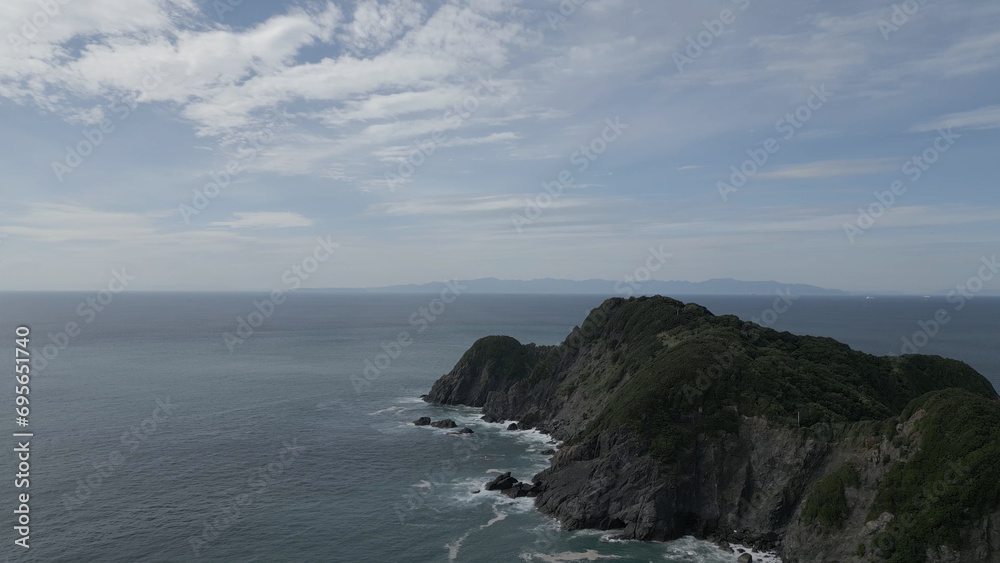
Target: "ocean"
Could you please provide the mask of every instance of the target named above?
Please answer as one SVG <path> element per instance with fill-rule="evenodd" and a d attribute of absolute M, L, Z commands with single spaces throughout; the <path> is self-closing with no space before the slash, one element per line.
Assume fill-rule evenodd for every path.
<path fill-rule="evenodd" d="M 462 295 L 452 303 L 433 302 L 434 295 L 353 295 L 301 292 L 274 306 L 264 294 L 124 293 L 99 301 L 87 293 L 1 293 L 0 302 L 0 361 L 13 373 L 16 326 L 29 326 L 34 367 L 30 383 L 28 427 L 15 426 L 13 380 L 0 387 L 0 404 L 9 405 L 9 432 L 30 432 L 30 488 L 15 489 L 17 437 L 8 438 L 1 506 L 7 515 L 5 557 L 8 561 L 258 561 L 557 562 L 568 561 L 733 562 L 736 558 L 692 537 L 666 543 L 611 542 L 607 531 L 562 532 L 554 522 L 534 511 L 532 501 L 473 491 L 504 470 L 525 481 L 547 465 L 548 437 L 534 432 L 507 432 L 504 425 L 483 423 L 476 409 L 429 406 L 418 399 L 481 336 L 506 333 L 524 342 L 555 345 L 603 299 L 597 296 Z M 788 304 L 770 296 L 677 298 L 706 305 L 713 313 L 758 318 L 777 329 L 836 338 L 868 353 L 900 354 L 905 338 L 920 351 L 965 360 L 1000 388 L 1000 352 L 995 349 L 1000 298 L 974 298 L 960 310 L 943 298 L 802 297 Z M 17 494 L 30 493 L 30 549 L 15 546 Z M 420 416 L 449 417 L 476 432 L 468 437 L 411 424 Z M 948 315 L 947 323 L 929 323 L 941 309 Z"/>

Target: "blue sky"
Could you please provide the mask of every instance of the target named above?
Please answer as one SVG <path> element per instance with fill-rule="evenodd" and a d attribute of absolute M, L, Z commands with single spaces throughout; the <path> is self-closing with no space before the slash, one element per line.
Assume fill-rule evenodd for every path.
<path fill-rule="evenodd" d="M 312 287 L 378 286 L 459 278 L 622 278 L 643 264 L 652 245 L 673 255 L 656 279 L 770 279 L 848 289 L 940 290 L 963 283 L 1000 249 L 997 157 L 1000 146 L 1000 4 L 969 1 L 845 2 L 575 0 L 522 2 L 510 0 L 299 2 L 160 0 L 43 0 L 0 5 L 0 289 L 95 289 L 107 284 L 113 270 L 126 267 L 140 290 L 254 290 L 282 288 L 281 274 L 311 254 L 320 236 L 339 246 L 304 285 Z M 736 189 L 733 167 L 751 172 Z M 985 285 L 1000 288 L 1000 275 Z"/>

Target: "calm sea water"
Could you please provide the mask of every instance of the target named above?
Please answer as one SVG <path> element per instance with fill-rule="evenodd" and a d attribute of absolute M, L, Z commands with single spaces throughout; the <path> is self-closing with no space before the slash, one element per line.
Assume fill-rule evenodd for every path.
<path fill-rule="evenodd" d="M 560 532 L 554 522 L 534 512 L 531 501 L 473 492 L 498 471 L 511 471 L 524 481 L 546 466 L 547 437 L 482 423 L 474 409 L 434 407 L 418 400 L 479 336 L 508 333 L 524 342 L 557 343 L 603 298 L 587 296 L 462 296 L 422 330 L 410 317 L 431 302 L 428 295 L 359 296 L 294 294 L 231 353 L 222 337 L 265 296 L 248 294 L 120 294 L 100 312 L 88 313 L 87 294 L 6 294 L 0 294 L 0 363 L 13 367 L 14 327 L 31 326 L 33 355 L 58 352 L 31 380 L 30 551 L 14 546 L 14 522 L 16 461 L 12 436 L 0 463 L 6 472 L 0 503 L 7 520 L 2 556 L 11 561 L 432 561 L 488 562 L 601 560 L 675 562 L 735 562 L 710 545 L 690 539 L 664 544 L 607 541 L 604 532 Z M 785 313 L 763 316 L 775 299 L 767 297 L 688 297 L 716 313 L 773 319 L 775 329 L 834 337 L 868 353 L 893 354 L 941 307 L 951 318 L 920 350 L 965 360 L 1000 387 L 1000 353 L 996 348 L 1000 299 L 978 298 L 961 311 L 938 298 L 801 298 Z M 424 416 L 453 418 L 476 434 L 465 438 L 410 424 Z M 381 343 L 395 341 L 403 330 L 413 339 L 386 367 Z M 9 405 L 8 431 L 26 430 L 14 425 L 13 382 L 0 387 L 0 405 Z M 359 385 L 367 360 L 384 368 L 365 386 Z M 66 322 L 77 322 L 81 332 L 64 340 Z"/>

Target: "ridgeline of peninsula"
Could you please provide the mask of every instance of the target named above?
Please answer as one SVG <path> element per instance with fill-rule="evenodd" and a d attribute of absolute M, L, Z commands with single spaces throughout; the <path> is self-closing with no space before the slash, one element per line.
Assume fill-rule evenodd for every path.
<path fill-rule="evenodd" d="M 786 562 L 858 561 L 1000 561 L 1000 399 L 990 383 L 965 363 L 934 356 L 875 357 L 833 340 L 779 332 L 663 296 L 607 300 L 558 346 L 538 346 L 502 336 L 483 337 L 465 353 L 453 370 L 436 381 L 426 401 L 482 407 L 486 420 L 517 420 L 520 428 L 537 428 L 565 442 L 546 470 L 535 476 L 537 509 L 560 520 L 565 529 L 618 529 L 626 539 L 665 540 L 688 534 L 707 539 L 733 541 L 777 551 Z"/>

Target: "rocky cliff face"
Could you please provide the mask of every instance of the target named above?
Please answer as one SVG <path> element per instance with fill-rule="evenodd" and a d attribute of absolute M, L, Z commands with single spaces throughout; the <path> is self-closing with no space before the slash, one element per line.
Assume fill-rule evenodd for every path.
<path fill-rule="evenodd" d="M 1000 464 L 1000 449 L 975 449 L 983 443 L 1000 442 L 1000 406 L 991 384 L 964 364 L 935 357 L 874 358 L 831 340 L 779 333 L 728 317 L 716 317 L 702 307 L 665 298 L 609 299 L 559 346 L 522 345 L 510 337 L 488 337 L 476 342 L 451 372 L 435 382 L 427 401 L 482 407 L 486 420 L 517 420 L 520 428 L 538 428 L 565 442 L 547 469 L 535 477 L 538 509 L 559 519 L 565 529 L 618 529 L 626 539 L 665 540 L 688 534 L 778 550 L 785 561 L 1000 561 L 1000 486 L 978 474 Z M 956 416 L 970 418 L 946 433 L 940 430 Z"/>

